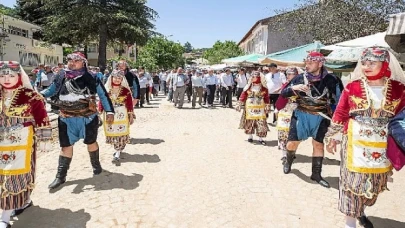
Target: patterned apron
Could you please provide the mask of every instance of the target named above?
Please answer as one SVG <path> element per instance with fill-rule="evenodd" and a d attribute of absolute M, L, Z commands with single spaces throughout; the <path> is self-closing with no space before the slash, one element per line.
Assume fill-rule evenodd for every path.
<path fill-rule="evenodd" d="M 351 172 L 366 173 L 385 173 L 392 170 L 392 166 L 387 158 L 386 153 L 387 152 L 388 120 L 384 118 L 358 118 L 354 119 L 350 119 L 348 127 L 348 137 L 347 150 L 348 154 L 347 159 L 347 167 Z"/>
<path fill-rule="evenodd" d="M 249 120 L 255 120 L 266 119 L 265 108 L 265 104 L 263 98 L 255 97 L 250 97 L 252 98 L 248 98 L 246 102 L 246 119 Z"/>
<path fill-rule="evenodd" d="M 106 123 L 106 113 L 104 113 L 104 127 L 105 135 L 108 136 L 124 136 L 129 134 L 129 121 L 128 114 L 127 110 L 125 106 L 117 106 L 119 107 L 114 107 L 115 114 L 114 115 L 114 122 L 111 126 Z"/>
<path fill-rule="evenodd" d="M 29 173 L 31 170 L 31 155 L 34 142 L 34 133 L 33 126 L 29 126 L 25 127 L 21 126 L 17 126 L 13 127 L 4 128 L 0 129 L 0 175 L 17 175 Z"/>

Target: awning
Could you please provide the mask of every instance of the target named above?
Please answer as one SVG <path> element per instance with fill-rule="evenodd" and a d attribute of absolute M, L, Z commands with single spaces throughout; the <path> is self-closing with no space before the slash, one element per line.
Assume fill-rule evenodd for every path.
<path fill-rule="evenodd" d="M 286 50 L 270 54 L 261 59 L 259 59 L 259 63 L 263 65 L 268 65 L 266 64 L 274 63 L 281 66 L 294 66 L 301 67 L 305 65 L 304 60 L 310 51 L 319 51 L 324 45 L 317 41 L 316 42 L 301 46 Z"/>
<path fill-rule="evenodd" d="M 265 55 L 259 54 L 250 54 L 248 55 L 240 56 L 232 58 L 224 59 L 221 61 L 222 63 L 231 64 L 251 63 L 254 64 L 254 63 L 258 63 L 258 59 L 263 57 Z"/>
<path fill-rule="evenodd" d="M 393 50 L 399 53 L 405 53 L 405 13 L 402 13 L 398 14 L 390 15 L 390 21 L 386 36 L 385 35 L 385 40 Z"/>

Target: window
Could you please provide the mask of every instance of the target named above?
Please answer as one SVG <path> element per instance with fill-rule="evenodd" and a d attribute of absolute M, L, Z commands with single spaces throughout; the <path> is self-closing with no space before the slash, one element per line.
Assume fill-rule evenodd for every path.
<path fill-rule="evenodd" d="M 23 29 L 13 26 L 9 25 L 8 28 L 8 33 L 13 35 L 22 36 L 28 38 L 28 30 Z"/>
<path fill-rule="evenodd" d="M 98 51 L 98 45 L 96 44 L 90 44 L 89 43 L 87 52 L 90 53 L 97 53 Z"/>

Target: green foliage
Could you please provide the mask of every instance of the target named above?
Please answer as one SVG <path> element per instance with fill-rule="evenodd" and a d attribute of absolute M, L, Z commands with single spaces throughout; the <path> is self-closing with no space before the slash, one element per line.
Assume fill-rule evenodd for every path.
<path fill-rule="evenodd" d="M 184 60 L 182 56 L 184 52 L 184 47 L 180 44 L 169 40 L 162 36 L 156 36 L 148 40 L 145 46 L 140 49 L 138 58 L 137 63 L 142 66 L 149 70 L 155 70 L 159 68 L 169 69 L 184 65 Z"/>
<path fill-rule="evenodd" d="M 288 32 L 284 37 L 290 39 L 300 39 L 303 35 L 312 37 L 326 45 L 353 39 L 381 32 L 386 31 L 388 24 L 388 15 L 405 11 L 405 1 L 391 0 L 300 0 L 300 3 L 296 5 L 294 9 L 287 9 L 275 10 L 279 16 L 274 17 L 271 22 L 275 29 L 283 33 Z"/>
<path fill-rule="evenodd" d="M 44 5 L 42 1 L 38 0 L 33 1 L 25 0 L 17 0 L 16 3 L 15 9 L 17 14 L 22 20 L 30 22 L 41 26 L 45 25 L 46 21 L 46 15 L 48 14 L 49 10 L 43 8 Z"/>
<path fill-rule="evenodd" d="M 101 68 L 105 67 L 106 61 L 106 52 L 108 43 L 115 42 L 121 45 L 131 45 L 135 43 L 142 45 L 146 43 L 148 39 L 153 33 L 154 25 L 153 23 L 158 15 L 154 10 L 146 6 L 146 0 L 68 0 L 42 0 L 39 10 L 50 13 L 42 16 L 45 18 L 44 35 L 44 39 L 52 43 L 66 43 L 75 46 L 79 44 L 85 44 L 95 40 L 99 41 L 99 65 Z M 24 8 L 38 6 L 38 0 L 25 0 Z"/>
<path fill-rule="evenodd" d="M 0 5 L 0 15 L 7 15 L 13 17 L 18 18 L 17 11 L 16 9 L 5 6 L 1 4 Z"/>
<path fill-rule="evenodd" d="M 230 58 L 240 56 L 245 54 L 241 48 L 233 41 L 226 41 L 224 42 L 218 41 L 212 46 L 214 47 L 210 48 L 204 52 L 202 57 L 208 60 L 210 64 L 216 64 L 220 63 L 222 59 Z"/>
<path fill-rule="evenodd" d="M 65 57 L 69 54 L 73 53 L 74 49 L 73 51 L 73 48 L 69 47 L 63 47 L 63 56 Z"/>
<path fill-rule="evenodd" d="M 122 56 L 120 57 L 121 56 L 118 56 L 108 59 L 108 63 L 111 68 L 113 64 L 113 62 L 117 62 L 121 60 L 125 60 L 127 62 L 131 69 L 137 68 L 138 66 L 133 60 L 133 58 L 130 58 Z"/>
<path fill-rule="evenodd" d="M 185 52 L 188 53 L 192 52 L 193 50 L 193 48 L 191 44 L 192 43 L 186 42 L 184 45 Z"/>

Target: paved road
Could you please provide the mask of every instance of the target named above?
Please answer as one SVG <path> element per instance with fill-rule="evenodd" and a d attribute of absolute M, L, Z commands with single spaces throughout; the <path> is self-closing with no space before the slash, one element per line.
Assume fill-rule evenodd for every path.
<path fill-rule="evenodd" d="M 329 227 L 343 227 L 343 215 L 337 211 L 339 160 L 337 156 L 330 156 L 325 165 L 323 174 L 332 185 L 332 189 L 325 189 L 310 181 L 309 177 L 311 169 L 311 148 L 309 142 L 305 142 L 300 148 L 291 174 L 283 175 L 280 159 L 280 154 L 276 146 L 276 132 L 273 127 L 267 139 L 268 146 L 248 143 L 242 131 L 237 129 L 240 114 L 230 109 L 217 108 L 210 110 L 204 109 L 192 110 L 189 103 L 181 110 L 176 109 L 163 99 L 152 101 L 152 106 L 136 111 L 138 118 L 131 130 L 132 139 L 122 156 L 122 165 L 117 167 L 111 164 L 112 148 L 104 143 L 104 136 L 100 129 L 99 142 L 101 146 L 101 161 L 105 172 L 93 178 L 88 154 L 84 145 L 80 143 L 75 146 L 74 158 L 68 173 L 68 182 L 56 192 L 49 193 L 47 186 L 54 179 L 58 156 L 58 147 L 46 154 L 40 154 L 38 160 L 37 185 L 32 197 L 35 205 L 15 220 L 13 228 L 77 228 L 88 227 L 95 228 L 112 227 L 116 228 L 149 227 L 190 227 L 194 228 L 217 227 Z M 392 191 L 383 193 L 375 206 L 366 211 L 377 228 L 405 228 L 405 172 L 395 173 L 394 182 L 389 187 Z"/>

